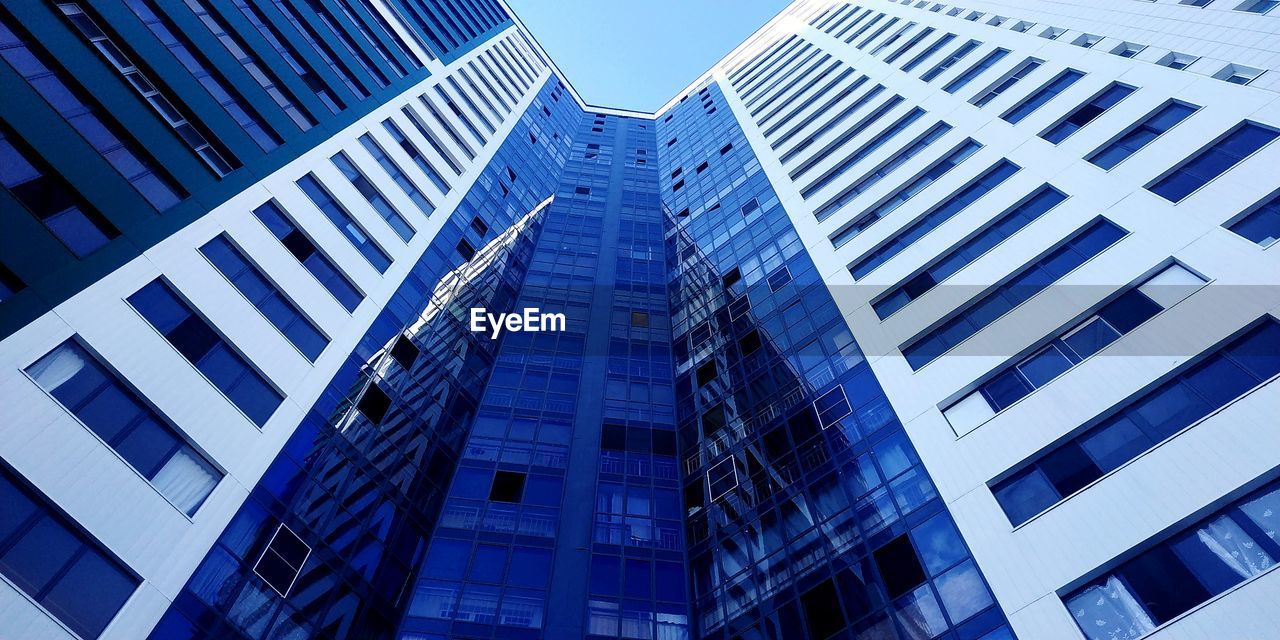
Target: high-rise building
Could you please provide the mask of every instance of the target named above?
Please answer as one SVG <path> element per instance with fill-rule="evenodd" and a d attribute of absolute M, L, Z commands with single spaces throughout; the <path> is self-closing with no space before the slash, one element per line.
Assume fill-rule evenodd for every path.
<path fill-rule="evenodd" d="M 1263 0 L 968 0 L 964 2 L 797 0 L 654 113 L 588 105 L 502 0 L 0 0 L 0 637 L 18 639 L 264 639 L 995 640 L 1280 637 L 1280 278 L 1280 9 Z"/>

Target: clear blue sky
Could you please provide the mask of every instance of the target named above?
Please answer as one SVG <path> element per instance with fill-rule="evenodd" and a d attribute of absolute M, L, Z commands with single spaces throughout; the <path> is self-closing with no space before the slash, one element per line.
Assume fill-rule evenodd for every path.
<path fill-rule="evenodd" d="M 507 0 L 509 4 L 546 50 L 583 98 L 591 104 L 653 112 L 786 6 L 789 0 Z"/>

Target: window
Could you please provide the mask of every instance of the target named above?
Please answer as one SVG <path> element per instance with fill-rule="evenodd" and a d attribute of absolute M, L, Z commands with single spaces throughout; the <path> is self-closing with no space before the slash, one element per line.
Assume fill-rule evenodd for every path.
<path fill-rule="evenodd" d="M 970 40 L 963 44 L 953 53 L 949 56 L 945 58 L 921 76 L 921 80 L 928 83 L 949 69 L 983 43 L 976 40 Z"/>
<path fill-rule="evenodd" d="M 258 371 L 243 358 L 228 341 L 219 334 L 161 279 L 156 279 L 129 297 L 128 302 L 186 359 L 252 421 L 259 427 L 263 426 L 281 403 L 283 398 Z"/>
<path fill-rule="evenodd" d="M 93 356 L 72 339 L 65 342 L 25 369 L 27 375 L 147 480 L 167 499 L 186 515 L 193 515 L 223 476 L 163 418 Z"/>
<path fill-rule="evenodd" d="M 81 638 L 92 639 L 99 637 L 141 582 L 134 574 L 102 548 L 98 542 L 59 513 L 49 500 L 30 489 L 7 467 L 0 466 L 0 504 L 4 504 L 4 516 L 0 523 L 0 571 L 6 579 Z"/>
<path fill-rule="evenodd" d="M 1164 533 L 1140 545 L 1142 551 L 1121 564 L 1104 572 L 1082 587 L 1061 598 L 1088 640 L 1128 640 L 1138 638 L 1216 596 L 1273 568 L 1280 557 L 1280 546 L 1274 537 L 1280 515 L 1280 482 L 1272 481 L 1250 494 L 1222 508 L 1195 524 L 1171 536 Z"/>
<path fill-rule="evenodd" d="M 826 145 L 822 150 L 816 152 L 807 160 L 789 173 L 789 177 L 794 181 L 827 158 L 830 153 L 846 144 L 905 100 L 902 96 L 894 95 Z M 780 156 L 780 161 L 786 163 L 807 148 L 825 132 L 832 129 L 868 101 L 883 91 L 883 87 L 877 85 L 838 115 L 815 131 L 807 138 Z"/>
<path fill-rule="evenodd" d="M 249 4 L 248 0 L 232 0 L 233 4 L 242 12 L 244 16 L 258 31 L 261 36 L 269 43 L 306 85 L 328 109 L 332 114 L 336 114 L 346 108 L 345 102 L 334 92 L 325 83 L 299 51 L 289 44 L 282 34 L 266 18 L 258 7 Z"/>
<path fill-rule="evenodd" d="M 119 235 L 118 230 L 103 216 L 86 202 L 81 195 L 48 166 L 0 121 L 0 182 L 18 202 L 29 211 L 78 258 L 86 257 Z"/>
<path fill-rule="evenodd" d="M 1147 188 L 1155 194 L 1175 203 L 1221 175 L 1280 135 L 1277 131 L 1246 120 L 1226 136 L 1200 152 L 1193 158 Z"/>
<path fill-rule="evenodd" d="M 951 93 L 955 93 L 993 66 L 1009 54 L 1009 50 L 1001 48 L 997 48 L 944 87 L 944 91 Z"/>
<path fill-rule="evenodd" d="M 425 93 L 419 96 L 420 102 L 436 122 L 445 132 L 448 137 L 461 149 L 468 159 L 474 160 L 475 154 L 468 143 L 464 141 L 456 129 L 452 126 L 451 122 L 442 115 L 432 102 L 428 100 Z M 424 129 L 418 121 L 416 115 L 406 107 L 405 111 L 412 121 L 420 130 Z M 435 146 L 435 142 L 429 133 L 422 134 Z M 478 138 L 480 133 L 467 121 L 468 125 L 473 129 Z M 436 150 L 445 156 L 442 146 Z M 479 142 L 484 143 L 482 137 Z"/>
<path fill-rule="evenodd" d="M 1267 13 L 1277 6 L 1280 6 L 1280 1 L 1274 0 L 1249 0 L 1237 7 L 1237 10 L 1261 14 Z"/>
<path fill-rule="evenodd" d="M 1084 73 L 1072 69 L 1068 69 L 1000 117 L 1013 125 L 1019 122 L 1084 76 Z"/>
<path fill-rule="evenodd" d="M 1043 65 L 1043 61 L 1035 58 L 1027 58 L 1006 77 L 986 91 L 973 99 L 972 104 L 980 108 L 984 106 L 1017 83 L 1022 79 Z"/>
<path fill-rule="evenodd" d="M 407 242 L 412 238 L 415 232 L 403 216 L 352 161 L 345 152 L 340 151 L 331 157 L 331 161 L 343 174 L 370 205 L 372 209 L 382 217 L 401 239 Z"/>
<path fill-rule="evenodd" d="M 226 23 L 216 14 L 211 12 L 203 0 L 185 0 L 188 7 L 219 41 L 231 56 L 237 60 L 248 74 L 290 119 L 303 131 L 307 131 L 316 124 L 315 119 L 296 100 L 287 86 L 278 79 L 269 66 L 265 65 Z"/>
<path fill-rule="evenodd" d="M 852 409 L 842 384 L 835 387 L 816 399 L 813 404 L 818 417 L 819 424 L 825 429 L 837 424 L 844 418 L 852 414 Z"/>
<path fill-rule="evenodd" d="M 309 173 L 295 182 L 312 202 L 349 241 L 366 260 L 380 273 L 385 273 L 391 263 L 390 257 L 369 237 L 367 233 L 346 210 L 315 177 L 313 173 Z"/>
<path fill-rule="evenodd" d="M 452 154 L 443 145 L 417 113 L 410 105 L 406 105 L 400 110 L 403 114 L 434 151 L 439 155 L 455 174 L 460 176 L 464 171 Z"/>
<path fill-rule="evenodd" d="M 902 71 L 909 72 L 913 70 L 943 47 L 956 38 L 955 34 L 947 33 L 942 36 L 936 41 L 923 51 L 918 54 L 902 67 Z"/>
<path fill-rule="evenodd" d="M 188 195 L 167 175 L 161 172 L 156 162 L 88 94 L 77 82 L 55 64 L 46 52 L 36 47 L 10 24 L 4 14 L 0 14 L 0 56 L 22 75 L 34 91 L 39 95 L 114 169 L 127 181 L 158 211 L 164 211 L 180 202 Z"/>
<path fill-rule="evenodd" d="M 1126 58 L 1131 58 L 1135 56 L 1143 50 L 1145 46 L 1127 42 L 1123 42 L 1112 49 L 1111 53 Z"/>
<path fill-rule="evenodd" d="M 210 64 L 197 48 L 190 45 L 186 38 L 155 10 L 154 0 L 124 0 L 126 4 L 163 45 L 168 48 L 193 77 L 263 151 L 272 151 L 282 143 L 282 139 L 253 108 L 249 102 L 222 76 L 214 65 Z"/>
<path fill-rule="evenodd" d="M 944 122 L 939 122 L 932 127 L 919 139 L 894 155 L 891 159 L 841 192 L 815 211 L 815 215 L 819 220 L 823 220 L 842 206 L 870 188 L 895 169 L 911 159 L 949 131 L 952 127 Z M 802 197 L 808 198 L 824 187 L 832 183 L 850 169 L 872 154 L 925 115 L 925 110 L 918 108 L 913 109 L 813 182 L 801 190 Z"/>
<path fill-rule="evenodd" d="M 27 287 L 18 276 L 2 264 L 0 264 L 0 303 L 10 299 L 16 294 Z"/>
<path fill-rule="evenodd" d="M 968 139 L 946 156 L 935 163 L 920 176 L 894 193 L 876 207 L 849 223 L 830 237 L 831 242 L 838 248 L 849 240 L 892 212 L 978 151 L 982 146 L 971 139 Z"/>
<path fill-rule="evenodd" d="M 1170 52 L 1157 61 L 1157 64 L 1171 68 L 1180 70 L 1188 67 L 1195 62 L 1198 58 L 1194 56 L 1187 54 L 1175 52 Z"/>
<path fill-rule="evenodd" d="M 885 319 L 910 302 L 918 298 L 961 269 L 975 261 L 988 251 L 1032 222 L 1064 200 L 1066 196 L 1051 186 L 1045 185 L 1034 195 L 997 218 L 981 231 L 945 254 L 924 270 L 909 279 L 872 304 L 873 308 L 881 319 Z M 917 231 L 904 234 L 917 239 L 921 234 Z"/>
<path fill-rule="evenodd" d="M 1054 144 L 1059 144 L 1073 133 L 1091 122 L 1111 107 L 1135 91 L 1133 87 L 1116 83 L 1106 89 L 1087 103 L 1079 107 L 1070 114 L 1061 122 L 1042 133 L 1041 137 Z"/>
<path fill-rule="evenodd" d="M 283 597 L 287 597 L 311 552 L 311 548 L 290 529 L 281 523 L 264 549 L 253 568 L 254 573 L 264 580 L 270 587 Z"/>
<path fill-rule="evenodd" d="M 314 362 L 328 344 L 328 338 L 285 295 L 235 246 L 224 233 L 200 247 L 200 251 L 227 280 L 292 344 L 309 360 Z"/>
<path fill-rule="evenodd" d="M 1095 152 L 1088 158 L 1089 162 L 1105 170 L 1109 170 L 1194 113 L 1199 107 L 1176 101 L 1168 104 L 1150 115 L 1144 120 L 1112 142 Z"/>
<path fill-rule="evenodd" d="M 882 245 L 851 265 L 849 269 L 855 278 L 862 278 L 950 219 L 983 196 L 1001 184 L 1021 168 L 1007 160 L 1001 160 L 968 185 L 959 190 L 919 219 L 897 233 Z"/>
<path fill-rule="evenodd" d="M 902 348 L 902 352 L 914 371 L 938 358 L 944 352 L 964 341 L 1121 239 L 1127 232 L 1103 217 L 1075 232 L 1066 243 L 1035 262 L 1019 269 L 1014 276 L 977 299 L 936 328 L 926 333 Z"/>
<path fill-rule="evenodd" d="M 424 216 L 429 216 L 434 210 L 434 206 L 422 191 L 413 181 L 373 138 L 370 134 L 366 133 L 360 136 L 359 140 L 368 153 L 373 157 L 405 194 L 417 207 Z"/>
<path fill-rule="evenodd" d="M 1277 194 L 1252 212 L 1228 226 L 1229 230 L 1263 247 L 1270 247 L 1280 239 L 1280 194 Z"/>
<path fill-rule="evenodd" d="M 253 210 L 253 213 L 296 259 L 310 273 L 321 283 L 348 312 L 354 311 L 362 300 L 363 295 L 331 260 L 327 258 L 311 240 L 299 229 L 273 199 Z"/>
<path fill-rule="evenodd" d="M 512 503 L 520 503 L 523 497 L 526 481 L 526 474 L 508 471 L 497 471 L 494 475 L 488 499 L 494 501 Z"/>
<path fill-rule="evenodd" d="M 428 177 L 441 193 L 446 194 L 450 191 L 450 186 L 440 173 L 430 164 L 420 150 L 408 139 L 400 128 L 389 118 L 382 122 L 384 128 L 392 138 L 419 168 Z"/>
<path fill-rule="evenodd" d="M 766 278 L 770 292 L 776 292 L 788 284 L 792 281 L 792 275 L 787 265 L 784 264 L 773 271 Z"/>
<path fill-rule="evenodd" d="M 1254 68 L 1236 64 L 1229 64 L 1222 68 L 1219 72 L 1215 73 L 1213 77 L 1232 84 L 1247 85 L 1263 73 L 1262 69 Z"/>
<path fill-rule="evenodd" d="M 1152 390 L 1125 401 L 1118 409 L 1108 411 L 1109 417 L 1069 440 L 1037 455 L 1017 467 L 1007 478 L 991 484 L 993 493 L 1013 524 L 1018 525 L 1128 462 L 1206 416 L 1267 381 L 1280 372 L 1280 325 L 1270 318 L 1238 338 L 1179 369 L 1172 378 Z"/>
<path fill-rule="evenodd" d="M 1079 35 L 1071 44 L 1085 48 L 1091 48 L 1101 41 L 1103 37 L 1087 33 Z"/>

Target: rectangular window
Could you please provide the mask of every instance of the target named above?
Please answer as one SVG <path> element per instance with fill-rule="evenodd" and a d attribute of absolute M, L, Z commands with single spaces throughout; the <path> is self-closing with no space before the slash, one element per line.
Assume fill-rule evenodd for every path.
<path fill-rule="evenodd" d="M 1269 317 L 1262 324 L 1227 344 L 1180 368 L 1173 377 L 1154 389 L 1127 400 L 1117 409 L 1106 411 L 1107 417 L 1073 438 L 1036 455 L 1020 465 L 1005 479 L 991 484 L 992 491 L 1013 524 L 1017 526 L 1096 480 L 1125 464 L 1213 412 L 1268 381 L 1280 371 L 1280 325 Z"/>
<path fill-rule="evenodd" d="M 86 257 L 119 235 L 118 230 L 103 216 L 86 202 L 76 190 L 51 169 L 0 121 L 0 184 L 33 215 L 78 258 Z"/>
<path fill-rule="evenodd" d="M 307 131 L 317 123 L 305 107 L 297 102 L 287 85 L 281 82 L 269 66 L 264 64 L 219 15 L 211 11 L 203 0 L 185 0 L 188 7 L 219 41 L 231 56 L 235 58 L 260 87 L 290 118 L 302 131 Z"/>
<path fill-rule="evenodd" d="M 973 99 L 971 104 L 981 108 L 1016 84 L 1022 79 L 1043 65 L 1043 61 L 1035 58 L 1028 58 L 1003 79 L 989 89 Z"/>
<path fill-rule="evenodd" d="M 385 273 L 391 264 L 391 259 L 369 236 L 350 214 L 329 192 L 311 172 L 295 182 L 312 202 L 349 241 L 366 260 L 380 273 Z"/>
<path fill-rule="evenodd" d="M 148 481 L 171 503 L 188 516 L 193 515 L 223 476 L 163 418 L 93 356 L 73 339 L 65 342 L 25 369 L 26 374 Z"/>
<path fill-rule="evenodd" d="M 354 163 L 345 152 L 340 151 L 330 158 L 334 164 L 365 199 L 376 213 L 382 217 L 401 239 L 407 242 L 412 238 L 415 232 L 408 222 Z"/>
<path fill-rule="evenodd" d="M 913 70 L 926 60 L 934 55 L 943 47 L 956 38 L 955 34 L 950 33 L 946 33 L 926 49 L 915 56 L 902 67 L 902 71 L 909 72 Z"/>
<path fill-rule="evenodd" d="M 983 146 L 971 139 L 967 139 L 945 157 L 937 161 L 921 175 L 894 193 L 874 208 L 858 217 L 831 236 L 830 240 L 837 248 L 898 208 L 979 150 Z"/>
<path fill-rule="evenodd" d="M 884 59 L 886 64 L 892 64 L 897 61 L 900 57 L 920 43 L 924 39 L 934 33 L 935 29 L 932 27 L 925 27 Z"/>
<path fill-rule="evenodd" d="M 918 370 L 952 348 L 964 341 L 1120 240 L 1128 232 L 1104 218 L 1100 218 L 1075 232 L 1067 242 L 1035 262 L 1021 268 L 1010 278 L 965 306 L 963 310 L 954 313 L 939 326 L 902 347 L 902 352 L 913 370 Z"/>
<path fill-rule="evenodd" d="M 250 4 L 248 0 L 231 0 L 233 4 L 241 11 L 245 19 L 257 29 L 259 33 L 286 62 L 302 81 L 328 109 L 333 115 L 347 108 L 344 101 L 334 92 L 329 87 L 297 49 L 287 42 L 281 32 L 273 25 L 269 23 L 259 8 Z"/>
<path fill-rule="evenodd" d="M 848 269 L 856 279 L 860 279 L 892 258 L 924 236 L 941 225 L 974 202 L 1001 184 L 1021 168 L 1007 160 L 1000 160 L 982 175 L 938 205 L 915 222 L 900 231 L 882 245 L 851 265 Z"/>
<path fill-rule="evenodd" d="M 453 141 L 455 145 L 461 149 L 468 159 L 474 160 L 475 154 L 471 147 L 461 136 L 451 123 L 436 107 L 428 98 L 425 93 L 419 96 L 420 102 L 436 122 L 445 132 L 449 139 Z M 407 113 L 414 124 L 418 126 L 416 115 Z M 474 131 L 474 126 L 467 121 L 470 129 Z M 475 134 L 479 137 L 478 129 Z M 484 143 L 482 137 L 479 142 Z"/>
<path fill-rule="evenodd" d="M 1161 108 L 1115 140 L 1095 152 L 1088 158 L 1089 162 L 1105 170 L 1109 170 L 1194 113 L 1199 107 L 1175 101 Z"/>
<path fill-rule="evenodd" d="M 1252 212 L 1228 226 L 1229 230 L 1263 247 L 1270 247 L 1280 239 L 1280 195 L 1276 195 Z"/>
<path fill-rule="evenodd" d="M 9 63 L 28 83 L 101 157 L 127 181 L 158 211 L 164 211 L 177 204 L 189 195 L 160 168 L 158 164 L 67 72 L 58 66 L 47 52 L 39 48 L 11 25 L 5 15 L 0 12 L 0 57 Z"/>
<path fill-rule="evenodd" d="M 443 177 L 430 163 L 417 147 L 389 117 L 382 123 L 385 129 L 392 138 L 419 168 L 428 177 L 441 193 L 446 194 L 450 191 L 450 186 Z"/>
<path fill-rule="evenodd" d="M 271 1 L 295 29 L 312 48 L 318 59 L 324 62 L 335 75 L 339 77 L 352 93 L 360 100 L 370 97 L 370 92 L 365 86 L 342 61 L 336 59 L 337 54 L 300 14 L 292 4 L 278 0 Z M 249 0 L 233 0 L 241 7 L 242 11 L 248 6 Z"/>
<path fill-rule="evenodd" d="M 932 264 L 874 302 L 872 306 L 879 318 L 884 319 L 930 290 L 936 285 L 962 269 L 1066 199 L 1065 195 L 1046 184 L 1034 195 L 997 218 L 984 229 L 969 239 L 944 254 Z"/>
<path fill-rule="evenodd" d="M 364 296 L 339 269 L 318 248 L 296 225 L 272 199 L 257 208 L 252 212 L 299 262 L 310 273 L 325 287 L 348 312 L 354 311 L 362 300 Z"/>
<path fill-rule="evenodd" d="M 1274 481 L 1222 508 L 1191 526 L 1171 535 L 1163 533 L 1139 545 L 1140 554 L 1125 553 L 1130 559 L 1103 573 L 1075 591 L 1061 596 L 1087 640 L 1119 640 L 1136 639 L 1218 595 L 1272 569 L 1280 559 L 1280 544 L 1274 536 L 1280 523 L 1280 482 Z"/>
<path fill-rule="evenodd" d="M 157 12 L 153 0 L 124 0 L 126 4 L 162 44 L 172 52 L 174 56 L 194 78 L 260 148 L 266 152 L 272 151 L 282 143 L 282 139 L 253 108 L 251 104 L 219 72 L 196 47 L 191 46 L 185 37 Z"/>
<path fill-rule="evenodd" d="M 224 338 L 202 317 L 197 314 L 163 279 L 156 279 L 129 297 L 128 302 L 186 359 L 252 421 L 259 427 L 263 426 L 281 403 L 284 397 Z"/>
<path fill-rule="evenodd" d="M 109 37 L 79 5 L 74 3 L 59 4 L 62 11 L 81 34 L 101 54 L 102 58 L 127 80 L 129 84 L 175 132 L 181 140 L 219 176 L 224 176 L 239 165 L 234 158 L 228 162 L 228 155 L 216 149 L 210 144 L 206 135 L 192 123 L 178 106 L 181 102 L 166 93 L 166 89 L 150 81 L 120 45 Z"/>
<path fill-rule="evenodd" d="M 986 56 L 944 87 L 944 91 L 954 94 L 993 66 L 1009 54 L 1009 50 L 1002 48 L 997 48 Z"/>
<path fill-rule="evenodd" d="M 311 548 L 290 529 L 281 523 L 253 567 L 253 572 L 261 578 L 282 597 L 287 597 L 290 591 L 311 553 Z"/>
<path fill-rule="evenodd" d="M 314 362 L 329 343 L 328 339 L 303 312 L 242 253 L 223 233 L 198 249 L 229 282 L 309 360 Z"/>
<path fill-rule="evenodd" d="M 876 85 L 836 115 L 818 127 L 806 138 L 779 157 L 780 162 L 786 163 L 813 144 L 821 134 L 835 129 L 855 112 L 884 91 L 883 85 Z M 841 135 L 842 144 L 869 125 L 903 99 L 895 95 L 874 111 Z M 801 131 L 808 128 L 817 118 L 819 111 L 791 129 L 770 146 L 775 150 Z M 824 105 L 823 110 L 830 107 L 855 91 L 865 80 L 866 76 L 862 76 L 852 86 Z M 833 149 L 832 144 L 828 144 L 826 149 Z"/>
<path fill-rule="evenodd" d="M 1140 283 L 1129 287 L 1101 308 L 1048 342 L 1038 353 L 985 377 L 986 381 L 970 395 L 982 398 L 985 407 L 967 396 L 953 405 L 961 405 L 959 412 L 953 415 L 952 406 L 942 411 L 958 434 L 963 434 L 1119 339 L 1162 311 L 1171 307 L 1192 294 L 1206 283 L 1203 278 L 1175 263 Z"/>
<path fill-rule="evenodd" d="M 803 163 L 789 173 L 789 177 L 794 181 L 825 160 L 833 151 L 846 144 L 906 100 L 901 95 L 893 95 L 873 111 L 865 116 L 861 120 L 813 154 Z M 843 119 L 844 112 L 817 130 L 805 140 L 781 156 L 780 161 L 785 163 L 831 129 L 836 122 Z M 855 104 L 850 106 L 850 110 L 861 105 L 871 96 L 880 92 L 880 87 L 873 89 Z"/>
<path fill-rule="evenodd" d="M 1073 111 L 1064 120 L 1050 128 L 1041 134 L 1042 138 L 1054 144 L 1059 144 L 1073 133 L 1094 120 L 1107 110 L 1136 90 L 1132 87 L 1118 83 L 1114 83 L 1091 100 Z"/>
<path fill-rule="evenodd" d="M 1016 124 L 1049 101 L 1054 97 L 1084 77 L 1085 73 L 1072 69 L 1067 69 L 1061 73 L 1054 79 L 1002 115 L 1001 118 L 1012 124 Z"/>
<path fill-rule="evenodd" d="M 813 182 L 801 190 L 802 197 L 809 198 L 818 191 L 841 177 L 854 166 L 888 143 L 927 113 L 918 107 L 913 109 Z M 950 131 L 951 125 L 939 121 L 921 139 L 901 150 L 892 158 L 876 170 L 859 180 L 835 198 L 835 200 L 847 201 L 874 185 L 884 176 L 919 153 L 930 144 Z M 820 220 L 839 206 L 825 205 L 818 210 Z"/>
<path fill-rule="evenodd" d="M 963 44 L 953 53 L 949 56 L 945 58 L 921 76 L 921 80 L 928 83 L 949 69 L 983 43 L 976 40 L 970 40 Z"/>
<path fill-rule="evenodd" d="M 451 153 L 447 150 L 413 108 L 409 105 L 405 105 L 401 110 L 404 115 L 418 132 L 426 140 L 428 144 L 444 161 L 448 165 L 455 175 L 461 175 L 463 170 Z"/>
<path fill-rule="evenodd" d="M 97 639 L 140 584 L 139 578 L 112 556 L 91 536 L 62 515 L 48 499 L 29 488 L 7 466 L 0 466 L 0 504 L 4 505 L 4 517 L 0 519 L 0 571 L 6 579 L 78 636 L 87 640 Z"/>
<path fill-rule="evenodd" d="M 434 206 L 426 196 L 412 180 L 375 140 L 370 134 L 366 133 L 361 135 L 359 139 L 362 145 L 424 215 L 429 217 L 434 210 Z"/>
<path fill-rule="evenodd" d="M 1194 157 L 1148 187 L 1150 191 L 1172 202 L 1178 202 L 1207 183 L 1215 179 L 1275 139 L 1280 133 L 1273 129 L 1250 121 L 1245 121 L 1226 136 L 1200 152 Z"/>

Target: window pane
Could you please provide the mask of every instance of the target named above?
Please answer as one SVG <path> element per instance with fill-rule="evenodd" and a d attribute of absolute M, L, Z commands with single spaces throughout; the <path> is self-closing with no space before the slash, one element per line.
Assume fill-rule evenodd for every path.
<path fill-rule="evenodd" d="M 1228 516 L 1220 516 L 1194 529 L 1171 545 L 1176 553 L 1211 595 L 1219 594 L 1233 586 L 1274 566 L 1275 560 Z"/>
<path fill-rule="evenodd" d="M 1050 345 L 1019 364 L 1018 368 L 1031 384 L 1037 388 L 1042 386 L 1070 368 L 1072 364 L 1054 345 Z"/>
<path fill-rule="evenodd" d="M 60 523 L 45 515 L 14 544 L 0 559 L 0 570 L 23 591 L 33 596 L 47 588 L 54 577 L 82 547 L 76 536 Z"/>
<path fill-rule="evenodd" d="M 96 551 L 89 550 L 78 558 L 47 595 L 43 598 L 42 603 L 49 611 L 83 637 L 94 638 L 99 635 L 134 591 L 134 580 Z"/>
<path fill-rule="evenodd" d="M 1280 486 L 1245 503 L 1240 507 L 1247 517 L 1261 528 L 1265 534 L 1273 540 L 1280 541 Z"/>
<path fill-rule="evenodd" d="M 944 606 L 953 624 L 966 620 L 991 605 L 993 601 L 973 561 L 970 560 L 943 575 L 937 579 L 938 592 Z"/>
<path fill-rule="evenodd" d="M 1089 640 L 1134 640 L 1154 630 L 1156 625 L 1148 614 L 1118 578 L 1111 576 L 1101 583 L 1089 586 L 1067 600 L 1066 604 L 1076 622 Z"/>
<path fill-rule="evenodd" d="M 995 496 L 1010 520 L 1015 526 L 1025 522 L 1061 498 L 1038 467 L 1033 467 L 1021 475 L 1009 480 L 996 488 Z"/>

